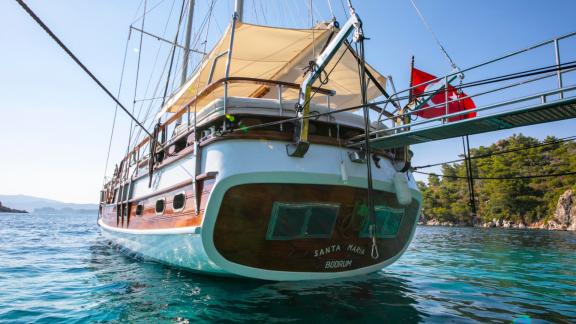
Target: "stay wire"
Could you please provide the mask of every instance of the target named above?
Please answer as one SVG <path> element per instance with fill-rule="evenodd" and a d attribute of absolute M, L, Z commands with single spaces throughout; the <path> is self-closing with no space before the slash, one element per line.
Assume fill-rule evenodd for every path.
<path fill-rule="evenodd" d="M 557 173 L 549 174 L 529 175 L 525 175 L 505 177 L 473 177 L 470 179 L 477 180 L 509 180 L 530 179 L 537 178 L 556 177 L 563 176 L 576 175 L 576 170 L 571 172 Z M 468 179 L 468 177 L 458 176 L 451 176 L 438 174 L 419 171 L 412 171 L 415 173 L 426 175 L 435 176 L 454 179 Z"/>
<path fill-rule="evenodd" d="M 167 96 L 168 89 L 170 81 L 170 78 L 174 60 L 176 50 L 176 46 L 174 45 L 172 49 L 170 64 L 166 81 L 166 85 L 164 91 L 163 98 L 161 106 L 164 106 L 166 96 Z M 177 27 L 176 35 L 175 36 L 174 42 L 176 45 L 176 43 L 178 39 L 180 28 L 183 17 L 185 4 L 186 4 L 186 0 L 182 0 L 182 4 L 179 21 Z"/>
<path fill-rule="evenodd" d="M 73 53 L 52 31 L 31 9 L 23 0 L 15 0 L 27 13 L 30 17 L 34 19 L 39 26 L 71 57 L 77 65 L 81 67 L 84 72 L 113 100 L 114 100 L 119 107 L 140 127 L 148 134 L 152 136 L 148 131 L 128 110 L 108 89 Z"/>
<path fill-rule="evenodd" d="M 118 107 L 116 103 L 114 113 L 108 146 L 104 174 L 103 178 L 106 183 L 106 176 L 108 168 L 112 142 L 114 134 L 117 115 Z M 126 41 L 124 54 L 118 90 L 117 95 L 119 98 L 120 96 L 123 83 L 125 69 L 128 49 L 131 33 L 130 29 L 128 32 L 128 36 Z"/>
<path fill-rule="evenodd" d="M 444 47 L 439 40 L 439 39 L 417 6 L 414 0 L 409 0 L 416 11 L 419 17 L 425 26 L 431 34 L 435 40 L 440 49 L 443 53 L 450 63 L 453 69 L 458 69 L 457 66 Z"/>
<path fill-rule="evenodd" d="M 143 39 L 144 33 L 140 33 L 139 45 L 137 63 L 136 71 L 136 75 L 134 89 L 134 93 L 131 113 L 134 114 L 135 110 L 137 93 L 138 89 L 139 76 L 140 72 L 141 58 Z M 131 141 L 133 133 L 133 123 L 131 120 L 129 131 L 128 144 L 127 142 L 126 155 L 130 151 Z M 142 19 L 141 30 L 145 31 L 145 23 L 147 4 L 147 0 L 144 0 L 143 14 Z"/>
<path fill-rule="evenodd" d="M 514 149 L 500 151 L 479 155 L 469 157 L 470 160 L 486 158 L 499 155 L 517 152 L 531 149 L 540 147 L 553 145 L 576 140 L 576 136 L 570 136 L 553 141 L 545 142 L 533 145 L 523 147 Z M 454 163 L 461 162 L 466 160 L 466 158 L 461 159 L 457 159 L 440 163 L 428 164 L 429 165 L 417 166 L 413 167 L 414 170 L 428 168 L 441 165 Z"/>

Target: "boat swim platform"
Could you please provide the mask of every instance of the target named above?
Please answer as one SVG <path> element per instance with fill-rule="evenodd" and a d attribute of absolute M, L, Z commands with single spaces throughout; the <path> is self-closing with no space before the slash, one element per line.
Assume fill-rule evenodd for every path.
<path fill-rule="evenodd" d="M 427 120 L 414 124 L 404 125 L 385 130 L 375 131 L 370 134 L 371 147 L 379 149 L 390 149 L 434 141 L 501 130 L 576 118 L 576 96 L 568 98 L 545 102 L 547 96 L 573 90 L 572 88 L 544 94 L 540 94 L 516 100 L 458 113 L 449 114 L 442 117 Z M 452 122 L 445 122 L 450 118 L 476 111 L 494 110 L 500 107 L 541 97 L 542 103 L 525 107 L 512 109 L 508 111 L 495 113 Z M 360 147 L 364 145 L 364 137 L 348 146 L 352 147 Z M 434 125 L 422 127 L 422 124 L 430 124 L 435 123 Z"/>

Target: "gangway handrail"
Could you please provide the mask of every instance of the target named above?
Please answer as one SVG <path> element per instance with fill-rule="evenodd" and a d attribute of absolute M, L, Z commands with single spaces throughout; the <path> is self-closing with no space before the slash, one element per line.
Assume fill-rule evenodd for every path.
<path fill-rule="evenodd" d="M 576 90 L 576 85 L 568 87 L 539 93 L 538 94 L 521 97 L 511 100 L 482 107 L 478 107 L 473 109 L 453 113 L 437 117 L 424 120 L 416 124 L 402 125 L 375 131 L 370 133 L 369 136 L 376 135 L 383 133 L 392 132 L 400 129 L 404 129 L 408 126 L 412 127 L 446 119 L 456 117 L 474 112 L 482 111 L 512 104 L 540 98 L 568 91 Z M 530 106 L 528 107 L 518 108 L 517 110 L 527 109 L 535 106 Z M 361 138 L 355 138 L 356 140 L 364 138 L 366 136 L 360 134 Z M 361 143 L 355 143 L 351 146 L 361 145 Z M 554 102 L 564 101 L 561 99 L 553 101 Z M 452 123 L 462 122 L 460 121 L 456 121 Z M 397 134 L 390 134 L 390 136 Z M 476 118 L 482 118 L 480 117 L 473 117 Z M 482 117 L 488 117 L 489 115 Z M 570 99 L 563 99 L 566 100 Z"/>
<path fill-rule="evenodd" d="M 420 113 L 427 110 L 436 108 L 444 105 L 461 101 L 465 99 L 472 98 L 495 92 L 502 90 L 508 89 L 514 87 L 524 85 L 533 82 L 556 76 L 556 72 L 551 72 L 549 74 L 531 79 L 522 81 L 515 83 L 507 85 L 471 95 L 467 95 L 456 99 L 450 100 L 445 103 L 435 105 L 407 112 L 402 114 L 398 114 L 381 120 L 381 122 L 390 121 L 403 117 L 411 115 Z M 576 67 L 563 71 L 563 73 L 567 73 L 571 72 L 576 71 Z M 410 125 L 414 126 L 419 124 L 418 123 L 412 124 Z M 472 110 L 467 110 L 467 112 L 472 112 Z"/>
<path fill-rule="evenodd" d="M 576 35 L 576 31 L 560 36 L 556 37 L 516 51 L 470 67 L 453 72 L 422 83 L 417 84 L 396 93 L 396 95 L 398 94 L 407 92 L 417 87 L 421 87 L 425 85 L 444 80 L 444 79 L 460 75 L 465 72 L 467 72 L 487 65 L 493 63 L 500 61 L 507 58 L 527 52 L 534 49 L 539 48 L 546 45 L 553 44 L 558 41 L 564 39 L 571 37 Z"/>

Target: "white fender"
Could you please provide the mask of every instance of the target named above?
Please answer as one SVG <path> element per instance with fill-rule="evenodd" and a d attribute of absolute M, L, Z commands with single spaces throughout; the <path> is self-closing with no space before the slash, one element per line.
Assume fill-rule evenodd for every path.
<path fill-rule="evenodd" d="M 344 184 L 347 184 L 348 182 L 348 174 L 345 165 L 343 161 L 341 161 L 340 165 L 341 177 Z"/>
<path fill-rule="evenodd" d="M 408 181 L 407 177 L 405 173 L 397 172 L 394 176 L 393 183 L 394 181 L 394 186 L 398 203 L 402 205 L 409 205 L 412 200 L 412 196 L 409 188 Z"/>

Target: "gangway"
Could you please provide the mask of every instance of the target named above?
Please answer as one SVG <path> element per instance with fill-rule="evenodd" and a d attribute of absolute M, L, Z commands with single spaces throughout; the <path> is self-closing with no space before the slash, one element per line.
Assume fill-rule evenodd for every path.
<path fill-rule="evenodd" d="M 493 88 L 483 88 L 479 93 L 471 94 L 470 88 L 466 88 L 467 96 L 445 102 L 446 114 L 436 118 L 426 119 L 417 116 L 418 108 L 414 110 L 393 111 L 394 116 L 383 119 L 379 116 L 379 121 L 392 123 L 391 127 L 373 130 L 369 135 L 371 147 L 379 149 L 390 149 L 404 147 L 415 144 L 526 126 L 568 119 L 576 118 L 576 51 L 561 53 L 560 40 L 576 49 L 576 31 L 509 54 L 464 70 L 451 73 L 425 83 L 444 82 L 444 90 L 451 79 L 462 73 L 471 74 L 481 68 L 493 66 L 500 72 L 502 65 L 506 68 L 521 68 L 529 73 L 518 72 L 510 74 L 514 77 L 499 78 L 488 78 L 488 85 L 498 84 Z M 542 62 L 542 50 L 551 45 L 555 64 L 547 68 L 529 69 L 519 66 L 518 62 Z M 475 109 L 448 114 L 448 105 L 466 98 L 473 98 L 477 105 Z M 360 135 L 353 139 L 349 145 L 351 147 L 362 147 L 365 143 L 365 135 Z M 401 97 L 401 93 L 406 94 L 420 84 L 395 94 L 386 103 Z M 460 120 L 456 120 L 471 113 L 476 111 L 476 117 Z M 570 57 L 575 61 L 562 63 L 560 57 Z M 489 101 L 495 96 L 496 100 Z M 565 85 L 566 81 L 572 85 Z"/>

